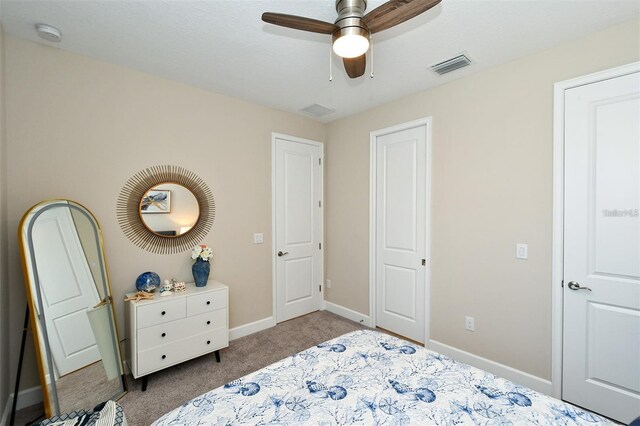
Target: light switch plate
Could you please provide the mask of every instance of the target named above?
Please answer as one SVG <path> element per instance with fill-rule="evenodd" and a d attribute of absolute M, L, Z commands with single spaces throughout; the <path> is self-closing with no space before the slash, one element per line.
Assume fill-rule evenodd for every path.
<path fill-rule="evenodd" d="M 528 260 L 528 244 L 518 243 L 516 245 L 516 259 Z"/>
<path fill-rule="evenodd" d="M 264 238 L 263 233 L 254 233 L 254 244 L 261 244 L 264 242 Z"/>

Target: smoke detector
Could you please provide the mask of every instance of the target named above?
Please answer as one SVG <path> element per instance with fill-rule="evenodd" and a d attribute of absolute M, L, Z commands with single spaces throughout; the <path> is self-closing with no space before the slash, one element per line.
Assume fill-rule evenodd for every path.
<path fill-rule="evenodd" d="M 35 27 L 40 38 L 50 42 L 60 42 L 62 38 L 62 33 L 56 28 L 52 26 L 45 24 L 35 24 Z"/>

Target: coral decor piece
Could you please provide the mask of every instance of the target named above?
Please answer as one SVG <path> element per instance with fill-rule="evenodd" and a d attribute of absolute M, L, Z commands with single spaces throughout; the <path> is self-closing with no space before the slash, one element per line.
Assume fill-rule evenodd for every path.
<path fill-rule="evenodd" d="M 149 299 L 153 299 L 154 295 L 152 293 L 142 292 L 144 291 L 139 291 L 137 292 L 131 296 L 125 298 L 124 301 L 130 301 L 139 302 L 140 300 Z"/>

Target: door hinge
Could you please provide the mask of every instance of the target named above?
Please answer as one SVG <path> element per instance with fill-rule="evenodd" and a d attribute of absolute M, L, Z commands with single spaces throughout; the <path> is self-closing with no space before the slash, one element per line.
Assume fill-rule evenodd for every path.
<path fill-rule="evenodd" d="M 322 207 L 321 201 L 318 202 L 320 208 L 321 207 Z"/>
<path fill-rule="evenodd" d="M 564 280 L 562 280 L 561 283 L 561 287 L 564 288 Z"/>
<path fill-rule="evenodd" d="M 422 259 L 421 262 L 422 266 L 426 266 L 426 259 Z"/>
<path fill-rule="evenodd" d="M 322 292 L 322 285 L 319 285 L 319 292 Z"/>
<path fill-rule="evenodd" d="M 319 248 L 321 251 L 322 247 L 322 243 L 319 243 Z"/>
<path fill-rule="evenodd" d="M 323 159 L 319 158 L 319 165 L 322 165 L 322 160 Z"/>

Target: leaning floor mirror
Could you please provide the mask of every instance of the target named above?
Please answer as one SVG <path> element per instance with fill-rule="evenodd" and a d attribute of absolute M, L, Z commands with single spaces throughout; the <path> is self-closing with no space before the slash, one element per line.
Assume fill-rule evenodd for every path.
<path fill-rule="evenodd" d="M 45 411 L 48 417 L 82 409 L 90 409 L 101 402 L 118 399 L 126 393 L 126 384 L 101 231 L 96 218 L 84 206 L 69 200 L 50 200 L 36 205 L 25 214 L 18 229 L 28 303 L 40 375 Z"/>

